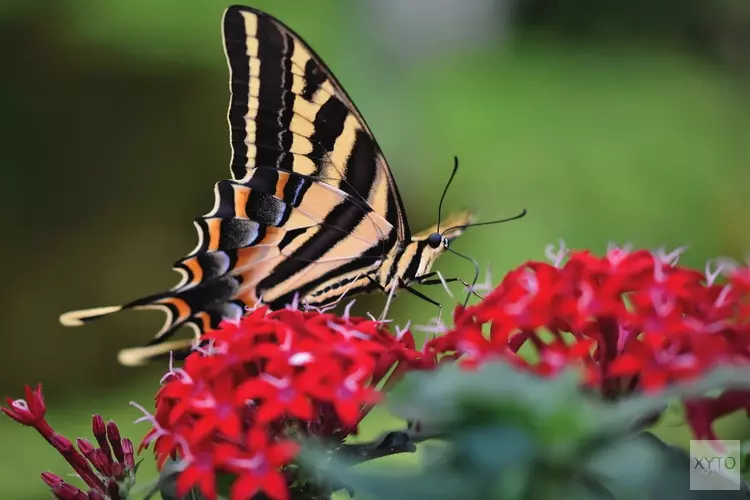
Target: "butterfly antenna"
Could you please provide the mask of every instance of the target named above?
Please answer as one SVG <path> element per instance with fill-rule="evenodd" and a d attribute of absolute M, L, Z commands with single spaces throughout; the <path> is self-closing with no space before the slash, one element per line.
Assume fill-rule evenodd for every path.
<path fill-rule="evenodd" d="M 476 284 L 478 280 L 480 269 L 479 263 L 474 259 L 458 252 L 449 247 L 448 246 L 447 250 L 460 257 L 470 262 L 474 265 L 475 270 L 475 274 L 463 305 L 466 307 Z"/>
<path fill-rule="evenodd" d="M 454 165 L 453 170 L 445 187 L 439 202 L 438 214 L 437 233 L 440 233 L 440 222 L 442 218 L 442 208 L 445 197 L 454 177 L 456 174 L 458 169 L 459 163 L 458 157 L 454 155 Z"/>
<path fill-rule="evenodd" d="M 479 226 L 499 224 L 501 223 L 508 222 L 519 219 L 523 217 L 527 214 L 527 210 L 523 208 L 522 212 L 514 216 L 508 218 L 491 221 L 470 224 L 454 226 L 447 229 L 443 232 L 447 232 L 454 229 L 462 229 Z"/>

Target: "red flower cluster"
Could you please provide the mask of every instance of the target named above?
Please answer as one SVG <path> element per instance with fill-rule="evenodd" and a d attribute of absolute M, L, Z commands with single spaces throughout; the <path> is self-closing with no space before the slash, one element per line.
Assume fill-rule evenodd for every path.
<path fill-rule="evenodd" d="M 563 265 L 565 251 L 562 247 L 559 253 L 552 256 L 553 264 L 531 261 L 509 272 L 498 287 L 477 305 L 455 311 L 455 329 L 430 342 L 428 350 L 439 353 L 455 352 L 468 367 L 500 357 L 542 375 L 552 375 L 573 363 L 583 366 L 587 385 L 598 390 L 604 398 L 611 399 L 636 390 L 656 391 L 671 383 L 690 379 L 718 365 L 747 364 L 750 360 L 750 270 L 720 262 L 717 270 L 708 269 L 705 274 L 677 265 L 678 251 L 671 253 L 610 248 L 602 258 L 585 251 L 572 252 Z M 741 408 L 750 409 L 750 392 L 729 391 L 720 400 L 706 399 L 687 403 L 688 416 L 698 437 L 707 438 L 714 436 L 709 426 L 715 418 Z M 525 345 L 534 348 L 529 356 L 517 352 Z M 727 275 L 724 283 L 716 282 L 721 273 Z"/>
<path fill-rule="evenodd" d="M 691 379 L 718 365 L 750 365 L 750 268 L 721 262 L 716 269 L 702 273 L 677 265 L 679 251 L 670 253 L 610 248 L 602 258 L 582 250 L 568 255 L 563 247 L 548 263 L 531 261 L 507 273 L 501 284 L 475 306 L 455 308 L 453 330 L 438 326 L 439 335 L 418 350 L 409 329 L 390 332 L 383 322 L 349 316 L 348 307 L 342 317 L 319 311 L 299 311 L 294 307 L 272 312 L 264 307 L 250 312 L 238 322 L 224 322 L 217 331 L 206 332 L 180 369 L 171 366 L 157 395 L 154 416 L 139 406 L 152 426 L 141 447 L 153 446 L 160 468 L 170 456 L 178 461 L 177 495 L 182 497 L 195 487 L 208 499 L 216 499 L 218 474 L 232 476 L 231 500 L 246 500 L 261 492 L 272 499 L 287 500 L 290 485 L 298 479 L 294 460 L 299 448 L 294 439 L 311 435 L 338 442 L 357 431 L 360 421 L 388 389 L 408 371 L 428 369 L 456 360 L 469 369 L 490 360 L 502 359 L 543 376 L 553 376 L 570 365 L 583 368 L 585 386 L 609 400 L 637 391 L 658 391 L 671 384 Z M 8 400 L 7 416 L 34 428 L 61 452 L 90 489 L 87 494 L 50 473 L 41 475 L 59 500 L 115 500 L 134 483 L 133 444 L 120 437 L 115 424 L 94 416 L 93 429 L 99 448 L 80 438 L 77 449 L 47 424 L 41 390 L 27 389 L 25 400 Z M 750 391 L 733 389 L 714 397 L 695 398 L 685 402 L 687 416 L 697 439 L 715 439 L 711 424 L 718 418 L 738 410 L 750 411 Z"/>
<path fill-rule="evenodd" d="M 42 480 L 50 487 L 55 498 L 62 500 L 121 500 L 121 492 L 127 492 L 135 483 L 135 469 L 133 444 L 128 438 L 121 438 L 117 425 L 112 421 L 105 423 L 101 415 L 94 415 L 92 422 L 93 433 L 99 447 L 95 447 L 90 441 L 82 438 L 77 439 L 78 451 L 69 439 L 55 432 L 46 420 L 46 408 L 42 393 L 41 384 L 34 390 L 27 386 L 25 399 L 14 400 L 7 398 L 7 407 L 0 408 L 6 415 L 23 425 L 36 429 L 66 460 L 89 488 L 86 492 L 64 481 L 62 477 L 48 472 L 41 473 Z"/>
<path fill-rule="evenodd" d="M 177 456 L 183 469 L 179 475 L 177 495 L 182 496 L 195 486 L 208 498 L 216 498 L 215 474 L 224 473 L 236 476 L 231 493 L 231 499 L 246 499 L 261 491 L 273 499 L 288 498 L 287 479 L 284 474 L 298 449 L 289 438 L 302 435 L 315 435 L 339 440 L 356 431 L 358 424 L 381 394 L 374 388 L 384 381 L 394 365 L 399 365 L 386 382 L 393 383 L 405 370 L 433 366 L 435 360 L 416 351 L 411 332 L 399 330 L 394 337 L 380 322 L 359 318 L 339 317 L 326 313 L 287 309 L 271 312 L 264 307 L 251 312 L 237 323 L 224 322 L 218 330 L 206 333 L 200 346 L 186 358 L 183 368 L 171 368 L 156 398 L 156 415 L 144 417 L 152 422 L 153 428 L 143 441 L 146 446 L 152 442 L 160 464 L 171 456 Z"/>

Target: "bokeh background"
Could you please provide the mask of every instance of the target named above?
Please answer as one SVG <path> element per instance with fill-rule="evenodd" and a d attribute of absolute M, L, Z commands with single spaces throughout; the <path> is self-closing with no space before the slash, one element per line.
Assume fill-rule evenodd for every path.
<path fill-rule="evenodd" d="M 723 254 L 742 260 L 750 249 L 750 5 L 745 0 L 356 0 L 253 1 L 294 28 L 325 58 L 364 113 L 391 163 L 415 230 L 434 223 L 439 195 L 457 154 L 462 166 L 446 202 L 446 208 L 474 207 L 485 220 L 530 210 L 523 221 L 470 230 L 455 246 L 491 267 L 496 283 L 509 267 L 543 255 L 544 246 L 563 238 L 569 247 L 603 251 L 609 241 L 651 248 L 689 245 L 684 261 L 701 269 L 708 258 Z M 59 0 L 43 2 L 4 0 L 0 5 L 0 124 L 2 271 L 0 394 L 20 397 L 24 383 L 44 382 L 52 424 L 70 437 L 89 435 L 89 418 L 94 411 L 118 420 L 124 433 L 137 441 L 148 429 L 130 424 L 140 414 L 126 403 L 132 399 L 149 406 L 164 366 L 125 370 L 114 362 L 117 350 L 146 341 L 162 319 L 157 313 L 125 313 L 79 329 L 62 329 L 57 316 L 68 309 L 119 303 L 172 286 L 178 278 L 169 266 L 196 244 L 191 219 L 211 209 L 213 183 L 228 176 L 227 75 L 220 37 L 220 19 L 226 3 L 216 0 Z M 39 471 L 67 472 L 61 460 L 31 431 L 0 417 L 0 499 L 48 498 Z M 399 298 L 393 314 L 398 322 L 426 323 L 436 311 L 408 294 Z M 658 431 L 669 440 L 685 444 L 688 436 L 679 411 L 668 414 Z M 750 430 L 740 418 L 721 421 L 721 434 L 728 439 L 750 437 Z M 447 255 L 437 265 L 446 275 L 471 276 L 470 264 Z M 363 436 L 372 436 L 389 423 L 377 412 L 368 422 Z M 360 310 L 380 311 L 382 297 L 359 300 Z M 452 301 L 437 287 L 429 293 L 447 305 Z M 148 462 L 141 468 L 144 482 L 154 471 Z"/>

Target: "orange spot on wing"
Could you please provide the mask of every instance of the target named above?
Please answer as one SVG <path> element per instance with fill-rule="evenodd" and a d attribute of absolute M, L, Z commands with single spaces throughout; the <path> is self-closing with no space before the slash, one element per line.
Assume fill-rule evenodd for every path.
<path fill-rule="evenodd" d="M 234 186 L 234 203 L 235 217 L 240 218 L 248 218 L 246 211 L 247 203 L 251 189 L 241 186 Z"/>
<path fill-rule="evenodd" d="M 203 310 L 195 315 L 195 318 L 199 320 L 201 324 L 201 331 L 205 332 L 211 329 L 210 319 L 210 315 Z"/>
<path fill-rule="evenodd" d="M 280 172 L 278 178 L 278 182 L 277 180 L 276 187 L 275 196 L 280 199 L 284 200 L 284 190 L 287 183 L 289 179 L 289 174 L 284 172 Z"/>
<path fill-rule="evenodd" d="M 211 252 L 218 250 L 219 245 L 219 241 L 221 230 L 221 218 L 211 218 L 206 220 L 206 222 L 208 229 L 208 244 L 207 251 Z"/>
<path fill-rule="evenodd" d="M 191 312 L 190 306 L 183 300 L 177 297 L 169 297 L 159 301 L 158 303 L 166 305 L 172 305 L 176 309 L 177 313 L 177 317 L 172 323 L 177 323 L 186 319 L 190 316 Z"/>
<path fill-rule="evenodd" d="M 196 257 L 193 257 L 183 261 L 183 265 L 189 270 L 192 275 L 191 281 L 188 283 L 192 285 L 199 283 L 203 277 L 203 271 Z"/>

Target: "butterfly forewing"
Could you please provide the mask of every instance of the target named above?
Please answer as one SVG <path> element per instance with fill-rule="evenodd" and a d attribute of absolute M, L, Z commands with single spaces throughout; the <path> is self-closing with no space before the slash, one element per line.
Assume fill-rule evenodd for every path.
<path fill-rule="evenodd" d="M 230 104 L 228 116 L 232 149 L 231 171 L 234 178 L 240 180 L 249 178 L 253 169 L 259 166 L 291 171 L 331 185 L 364 202 L 374 211 L 386 218 L 396 230 L 399 239 L 406 240 L 409 236 L 402 203 L 395 183 L 382 153 L 361 114 L 325 64 L 301 38 L 279 21 L 261 12 L 245 7 L 232 7 L 225 13 L 223 25 L 224 45 L 230 72 Z"/>

